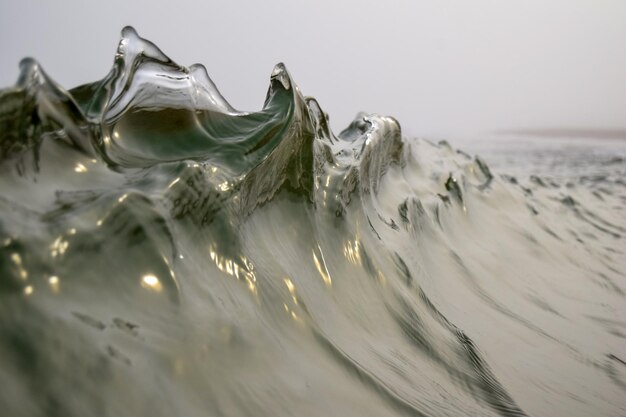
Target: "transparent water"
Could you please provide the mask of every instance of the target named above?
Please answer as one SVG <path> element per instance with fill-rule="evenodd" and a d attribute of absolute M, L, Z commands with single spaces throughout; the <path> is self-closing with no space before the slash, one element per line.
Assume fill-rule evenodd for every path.
<path fill-rule="evenodd" d="M 626 416 L 626 244 L 625 146 L 623 142 L 506 142 L 467 145 L 482 157 L 478 159 L 448 145 L 403 137 L 399 123 L 392 118 L 361 113 L 339 136 L 330 131 L 325 114 L 315 100 L 303 96 L 282 64 L 272 72 L 266 103 L 260 112 L 240 113 L 224 100 L 202 66 L 181 67 L 130 28 L 125 28 L 112 71 L 101 81 L 67 91 L 53 82 L 34 60 L 24 60 L 17 85 L 0 91 L 0 406 L 10 416 L 245 416 L 520 415 L 543 416 Z"/>

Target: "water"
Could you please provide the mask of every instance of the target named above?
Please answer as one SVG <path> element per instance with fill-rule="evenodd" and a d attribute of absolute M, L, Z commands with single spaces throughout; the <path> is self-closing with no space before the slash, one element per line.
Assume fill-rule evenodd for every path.
<path fill-rule="evenodd" d="M 483 155 L 477 159 L 446 144 L 402 137 L 399 123 L 391 117 L 361 114 L 338 136 L 329 129 L 327 117 L 315 100 L 303 96 L 282 64 L 274 68 L 265 105 L 260 112 L 240 113 L 225 101 L 200 65 L 184 68 L 173 62 L 154 45 L 126 27 L 110 74 L 101 81 L 66 91 L 52 81 L 34 60 L 24 60 L 17 86 L 0 91 L 0 404 L 5 416 L 246 416 L 462 416 L 626 416 L 626 215 L 626 147 L 623 142 L 588 142 L 522 141 L 467 145 Z"/>

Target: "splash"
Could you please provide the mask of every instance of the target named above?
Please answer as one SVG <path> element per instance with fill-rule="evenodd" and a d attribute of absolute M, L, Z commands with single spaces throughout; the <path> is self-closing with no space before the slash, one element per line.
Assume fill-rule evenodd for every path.
<path fill-rule="evenodd" d="M 259 112 L 239 112 L 226 102 L 201 65 L 180 66 L 129 27 L 123 30 L 112 70 L 103 80 L 67 91 L 52 81 L 34 59 L 23 60 L 17 86 L 0 91 L 0 372 L 0 402 L 7 415 L 252 415 L 261 416 L 502 415 L 622 415 L 626 385 L 625 205 L 624 156 L 592 157 L 586 153 L 558 179 L 539 172 L 504 174 L 512 165 L 505 162 L 496 173 L 481 158 L 472 158 L 446 144 L 403 138 L 399 123 L 391 117 L 362 113 L 338 136 L 330 130 L 328 118 L 315 99 L 303 96 L 282 63 L 274 68 L 264 106 Z M 537 159 L 527 150 L 513 156 L 520 167 Z"/>

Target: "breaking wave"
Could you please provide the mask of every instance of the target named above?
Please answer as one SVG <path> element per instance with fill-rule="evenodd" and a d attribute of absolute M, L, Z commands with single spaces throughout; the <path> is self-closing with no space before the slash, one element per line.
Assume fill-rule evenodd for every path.
<path fill-rule="evenodd" d="M 360 113 L 338 136 L 330 130 L 328 118 L 315 99 L 303 96 L 282 63 L 274 68 L 264 106 L 259 112 L 237 112 L 221 95 L 201 65 L 180 66 L 129 27 L 124 29 L 112 70 L 103 80 L 66 91 L 50 79 L 35 60 L 24 59 L 16 86 L 0 91 L 0 403 L 7 416 L 157 416 L 186 415 L 325 416 L 594 415 L 617 416 L 626 414 L 626 362 L 625 152 L 609 158 L 583 154 L 582 162 L 557 178 L 547 174 L 507 175 L 507 164 L 492 172 L 484 161 L 453 149 L 448 143 L 404 138 L 395 118 Z M 532 156 L 522 153 L 513 156 L 521 166 Z"/>

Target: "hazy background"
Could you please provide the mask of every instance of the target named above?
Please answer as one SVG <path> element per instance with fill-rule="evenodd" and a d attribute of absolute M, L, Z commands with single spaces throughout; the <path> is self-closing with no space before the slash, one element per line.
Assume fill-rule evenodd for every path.
<path fill-rule="evenodd" d="M 184 65 L 202 62 L 228 101 L 241 110 L 259 110 L 265 97 L 270 72 L 276 62 L 284 62 L 304 94 L 315 96 L 331 117 L 331 125 L 338 132 L 361 110 L 391 115 L 399 119 L 407 134 L 433 138 L 477 138 L 500 130 L 560 128 L 610 131 L 616 137 L 626 131 L 626 0 L 563 0 L 355 1 L 169 1 L 1 1 L 0 8 L 0 87 L 10 86 L 16 80 L 20 58 L 33 55 L 54 79 L 67 88 L 102 78 L 110 68 L 122 26 L 132 24 L 142 36 L 153 41 L 174 60 Z"/>

